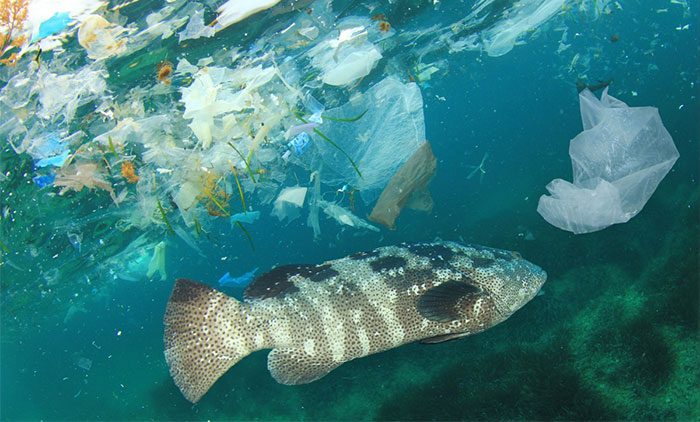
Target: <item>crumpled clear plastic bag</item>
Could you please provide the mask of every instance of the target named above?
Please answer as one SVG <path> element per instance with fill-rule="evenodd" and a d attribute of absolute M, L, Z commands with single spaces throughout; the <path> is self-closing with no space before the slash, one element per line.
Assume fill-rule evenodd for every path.
<path fill-rule="evenodd" d="M 589 90 L 582 91 L 579 96 L 584 131 L 571 140 L 569 151 L 572 160 L 573 174 L 573 184 L 556 178 L 546 186 L 551 196 L 544 195 L 540 198 L 537 211 L 552 225 L 577 234 L 597 231 L 614 224 L 626 222 L 640 212 L 657 187 L 676 161 L 679 155 L 670 135 L 663 125 L 657 109 L 653 107 L 628 107 L 625 103 L 610 96 L 606 87 L 599 101 Z"/>
<path fill-rule="evenodd" d="M 360 191 L 363 199 L 368 203 L 376 199 L 389 180 L 425 141 L 425 128 L 422 97 L 418 86 L 414 83 L 405 84 L 391 77 L 387 77 L 362 94 L 354 97 L 347 103 L 339 107 L 326 111 L 323 115 L 335 118 L 351 118 L 366 112 L 361 118 L 352 122 L 334 121 L 327 119 L 318 129 L 323 133 L 350 157 L 356 164 L 362 176 L 359 175 L 348 158 L 337 148 L 320 138 L 315 138 L 315 143 L 321 155 L 325 170 L 322 174 L 322 182 L 332 185 L 347 184 Z"/>

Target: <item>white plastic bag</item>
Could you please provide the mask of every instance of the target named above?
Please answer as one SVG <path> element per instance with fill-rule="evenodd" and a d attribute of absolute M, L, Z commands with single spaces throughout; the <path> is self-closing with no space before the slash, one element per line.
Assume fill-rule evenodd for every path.
<path fill-rule="evenodd" d="M 626 222 L 640 212 L 660 182 L 672 167 L 679 155 L 670 135 L 663 125 L 657 109 L 652 107 L 629 107 L 621 101 L 609 96 L 606 87 L 599 101 L 588 89 L 579 94 L 582 119 L 584 130 L 571 141 L 569 151 L 573 169 L 573 184 L 557 178 L 546 186 L 551 196 L 544 195 L 540 198 L 537 211 L 552 225 L 577 234 L 597 231 L 614 224 Z"/>

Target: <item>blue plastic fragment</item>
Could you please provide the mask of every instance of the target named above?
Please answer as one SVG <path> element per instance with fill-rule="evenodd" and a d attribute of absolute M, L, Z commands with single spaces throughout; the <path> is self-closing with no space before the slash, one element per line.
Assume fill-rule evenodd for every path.
<path fill-rule="evenodd" d="M 40 188 L 43 188 L 47 186 L 52 185 L 56 177 L 54 173 L 47 175 L 35 176 L 33 179 L 34 183 Z"/>
<path fill-rule="evenodd" d="M 63 31 L 68 25 L 72 20 L 67 12 L 56 12 L 53 16 L 46 20 L 41 23 L 39 27 L 39 31 L 32 37 L 31 42 L 34 42 L 42 39 L 46 37 Z"/>
<path fill-rule="evenodd" d="M 246 223 L 249 224 L 253 223 L 259 219 L 260 215 L 260 211 L 251 211 L 243 213 L 238 213 L 231 216 L 230 219 L 232 224 L 236 222 Z"/>
<path fill-rule="evenodd" d="M 70 154 L 70 150 L 66 150 L 59 155 L 39 160 L 35 163 L 35 167 L 46 167 L 48 166 L 61 167 Z"/>
<path fill-rule="evenodd" d="M 28 152 L 35 158 L 46 158 L 61 154 L 68 149 L 66 145 L 57 134 L 53 133 L 48 135 L 46 140 L 41 139 L 35 140 L 33 148 Z"/>
<path fill-rule="evenodd" d="M 255 277 L 255 273 L 259 270 L 256 268 L 240 276 L 236 277 L 232 277 L 228 272 L 223 275 L 218 281 L 219 285 L 229 287 L 244 287 L 248 285 Z"/>
<path fill-rule="evenodd" d="M 295 154 L 300 155 L 305 151 L 308 146 L 310 142 L 310 136 L 305 132 L 300 133 L 291 140 L 288 145 L 294 152 Z"/>

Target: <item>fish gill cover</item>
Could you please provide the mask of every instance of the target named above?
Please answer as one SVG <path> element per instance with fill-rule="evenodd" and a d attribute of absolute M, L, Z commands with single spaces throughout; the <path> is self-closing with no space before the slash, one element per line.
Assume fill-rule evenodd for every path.
<path fill-rule="evenodd" d="M 650 3 L 607 0 L 342 1 L 209 1 L 87 0 L 70 2 L 3 0 L 0 4 L 0 304 L 2 339 L 0 415 L 3 419 L 194 419 L 496 419 L 697 418 L 697 363 L 692 358 L 697 326 L 697 161 L 698 138 L 697 3 L 679 0 Z M 550 284 L 525 312 L 477 340 L 436 346 L 435 352 L 388 352 L 405 360 L 379 358 L 337 369 L 335 393 L 326 384 L 290 392 L 261 382 L 248 385 L 233 373 L 194 410 L 177 403 L 161 354 L 162 312 L 175 276 L 215 283 L 225 273 L 240 275 L 295 262 L 319 262 L 389 244 L 438 238 L 465 240 L 520 251 L 550 273 Z M 615 213 L 614 203 L 634 204 L 595 227 L 630 220 L 596 233 L 574 236 L 547 224 L 537 213 L 536 201 L 549 181 L 568 172 L 567 142 L 580 132 L 578 93 L 605 89 L 630 107 L 657 107 L 661 127 L 681 156 L 652 179 L 637 180 L 645 201 L 627 201 L 633 164 L 654 165 L 654 150 L 640 157 L 598 137 L 604 157 L 588 150 L 590 168 L 601 169 L 599 183 L 578 185 L 557 226 L 567 228 L 594 211 Z M 255 356 L 233 370 L 257 374 L 263 361 Z M 488 373 L 496 368 L 508 368 L 508 377 Z"/>

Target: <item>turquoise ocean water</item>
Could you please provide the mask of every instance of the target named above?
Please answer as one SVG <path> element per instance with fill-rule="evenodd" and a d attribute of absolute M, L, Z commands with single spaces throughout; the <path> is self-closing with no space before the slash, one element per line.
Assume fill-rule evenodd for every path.
<path fill-rule="evenodd" d="M 0 238 L 3 247 L 0 265 L 0 420 L 698 420 L 700 404 L 698 350 L 699 220 L 698 215 L 699 95 L 698 4 L 694 1 L 503 1 L 285 2 L 217 32 L 212 38 L 177 40 L 196 10 L 210 23 L 222 2 L 142 1 L 122 5 L 114 1 L 83 13 L 71 12 L 75 22 L 56 37 L 62 46 L 51 49 L 27 51 L 16 66 L 0 68 L 0 149 Z M 412 344 L 346 363 L 318 381 L 302 386 L 278 385 L 266 370 L 267 351 L 255 352 L 227 372 L 195 406 L 184 399 L 169 374 L 163 353 L 163 314 L 175 278 L 190 278 L 215 286 L 225 272 L 238 276 L 259 267 L 259 273 L 288 263 L 317 263 L 381 246 L 437 239 L 459 241 L 517 251 L 549 273 L 543 292 L 505 322 L 478 335 L 435 345 Z M 403 210 L 393 231 L 378 225 L 379 232 L 340 224 L 321 213 L 319 237 L 308 226 L 309 196 L 298 218 L 287 223 L 272 215 L 274 199 L 285 186 L 314 187 L 309 175 L 320 166 L 314 147 L 288 161 L 280 158 L 287 150 L 284 130 L 299 122 L 291 109 L 276 105 L 259 121 L 255 111 L 229 125 L 216 115 L 213 146 L 245 124 L 238 141 L 245 155 L 263 120 L 283 114 L 262 144 L 270 159 L 249 155 L 250 169 L 235 158 L 236 170 L 216 174 L 214 189 L 203 182 L 214 169 L 188 179 L 214 157 L 188 126 L 182 94 L 198 76 L 174 71 L 185 59 L 199 69 L 227 66 L 240 76 L 245 65 L 277 66 L 295 89 L 314 95 L 329 111 L 391 76 L 404 84 L 417 83 L 423 102 L 425 132 L 438 162 L 429 189 L 435 205 L 430 213 Z M 628 222 L 577 236 L 548 224 L 537 212 L 537 202 L 552 178 L 572 179 L 568 142 L 582 130 L 576 81 L 592 85 L 609 80 L 609 93 L 632 107 L 655 106 L 681 155 L 641 212 Z M 350 18 L 370 29 L 368 38 L 383 54 L 368 74 L 340 87 L 322 83 L 323 72 L 305 54 Z M 124 51 L 95 60 L 78 41 L 77 29 L 91 12 L 123 27 Z M 60 186 L 39 186 L 34 177 L 56 175 L 79 163 L 95 163 L 116 195 L 125 195 L 118 207 L 105 189 L 60 192 Z M 72 117 L 64 114 L 67 106 L 49 112 L 49 97 L 66 95 L 66 85 L 48 75 L 75 80 L 84 69 L 101 72 L 104 88 L 83 96 Z M 366 220 L 374 205 L 349 181 L 323 181 L 320 195 Z M 56 133 L 71 157 L 63 167 L 39 167 L 35 143 Z M 520 15 L 532 21 L 505 54 L 492 54 L 494 29 Z M 150 139 L 147 128 L 94 141 L 113 127 L 155 116 L 167 116 L 169 129 Z M 183 211 L 177 196 L 185 182 L 197 179 L 193 215 Z M 242 210 L 238 180 L 248 209 L 261 212 L 259 221 L 232 226 L 229 216 Z M 145 275 L 160 242 L 165 247 L 165 277 Z M 316 37 L 288 37 L 306 18 L 320 30 Z M 119 173 L 123 161 L 133 162 L 140 181 L 130 184 Z M 158 153 L 173 165 L 166 170 L 148 151 L 165 136 Z M 174 68 L 166 84 L 156 78 L 165 61 Z M 537 21 L 538 6 L 555 8 L 548 18 Z M 152 37 L 142 31 L 159 26 L 173 29 Z M 307 118 L 312 114 L 300 101 L 290 105 Z M 423 64 L 436 67 L 430 78 L 420 75 Z M 286 95 L 278 82 L 264 94 Z M 360 128 L 371 115 L 345 124 Z M 79 130 L 78 141 L 64 141 Z M 311 142 L 326 142 L 314 133 Z M 391 30 L 377 29 L 385 21 Z"/>

